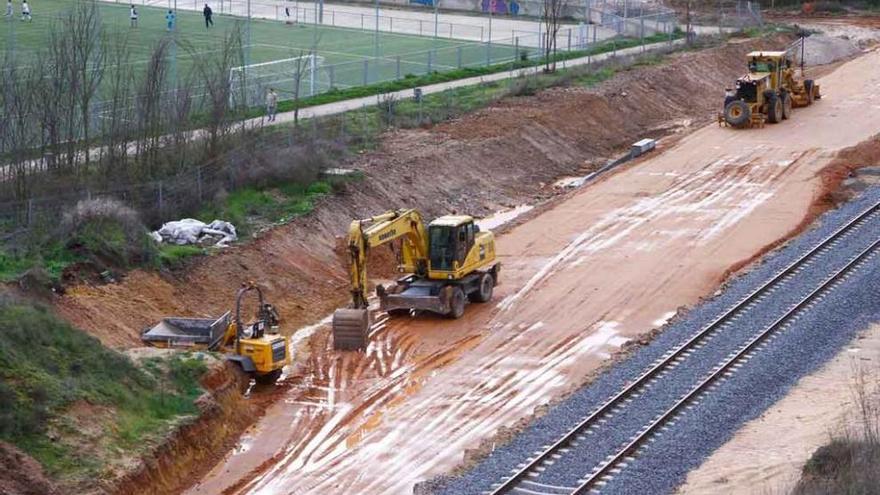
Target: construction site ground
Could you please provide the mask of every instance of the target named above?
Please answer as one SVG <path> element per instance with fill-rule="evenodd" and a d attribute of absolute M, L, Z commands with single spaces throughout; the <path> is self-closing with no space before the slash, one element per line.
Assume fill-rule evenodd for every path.
<path fill-rule="evenodd" d="M 718 48 L 675 55 L 666 62 L 625 71 L 595 88 L 560 88 L 502 102 L 476 114 L 429 129 L 401 131 L 388 135 L 380 149 L 357 158 L 349 166 L 365 171 L 365 178 L 322 203 L 312 215 L 268 232 L 253 242 L 198 261 L 177 277 L 136 271 L 117 284 L 75 286 L 56 302 L 57 311 L 110 346 L 137 347 L 141 329 L 166 315 L 216 315 L 226 310 L 235 284 L 244 280 L 258 280 L 281 310 L 287 330 L 296 328 L 297 360 L 259 421 L 188 493 L 408 493 L 417 482 L 451 471 L 465 462 L 463 452 L 485 450 L 546 404 L 588 380 L 615 353 L 648 337 L 680 310 L 713 293 L 728 275 L 808 224 L 816 213 L 832 205 L 830 194 L 858 161 L 876 161 L 875 148 L 835 162 L 837 151 L 869 140 L 880 127 L 880 54 L 876 50 L 823 71 L 824 100 L 809 108 L 795 110 L 794 119 L 760 129 L 736 130 L 711 125 L 725 87 L 743 72 L 743 55 L 752 49 L 788 45 L 790 36 L 737 42 Z M 347 300 L 347 277 L 340 236 L 351 219 L 397 207 L 419 207 L 428 217 L 453 210 L 481 215 L 524 204 L 539 205 L 498 238 L 502 280 L 492 304 L 470 305 L 462 319 L 453 321 L 429 316 L 393 319 L 375 332 L 365 353 L 332 352 L 325 317 Z M 627 165 L 590 186 L 563 194 L 553 185 L 561 178 L 584 175 L 640 138 L 664 136 L 656 153 Z M 377 256 L 378 274 L 389 274 L 390 255 Z"/>
<path fill-rule="evenodd" d="M 847 433 L 859 435 L 861 422 L 857 391 L 860 372 L 875 376 L 880 369 L 880 326 L 874 324 L 816 373 L 802 379 L 785 398 L 773 406 L 759 418 L 748 423 L 729 441 L 688 475 L 687 481 L 679 490 L 679 494 L 700 494 L 721 492 L 732 495 L 762 493 L 790 493 L 800 479 L 802 468 L 813 453 L 835 437 L 845 437 Z M 779 431 L 786 431 L 784 442 L 779 439 Z"/>

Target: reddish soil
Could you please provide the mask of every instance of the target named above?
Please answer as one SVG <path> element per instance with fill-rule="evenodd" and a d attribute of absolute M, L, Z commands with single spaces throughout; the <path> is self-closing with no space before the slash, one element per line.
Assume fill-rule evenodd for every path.
<path fill-rule="evenodd" d="M 429 217 L 454 210 L 479 215 L 524 203 L 534 203 L 557 193 L 551 184 L 561 176 L 582 174 L 643 136 L 657 136 L 693 122 L 707 122 L 718 104 L 717 92 L 741 72 L 741 55 L 755 46 L 775 46 L 774 41 L 751 42 L 674 56 L 672 63 L 626 71 L 594 89 L 559 88 L 530 97 L 512 98 L 464 118 L 426 130 L 404 130 L 386 135 L 380 150 L 357 158 L 349 166 L 365 171 L 366 178 L 322 202 L 313 214 L 268 232 L 252 242 L 194 262 L 182 276 L 132 271 L 120 284 L 82 284 L 68 289 L 54 304 L 62 316 L 110 346 L 124 348 L 140 345 L 140 332 L 166 315 L 214 316 L 230 309 L 235 288 L 244 281 L 253 280 L 265 286 L 267 297 L 278 306 L 288 331 L 319 319 L 347 301 L 347 274 L 338 247 L 350 221 L 393 208 L 416 207 Z"/>
<path fill-rule="evenodd" d="M 380 325 L 364 354 L 340 354 L 316 347 L 302 382 L 295 384 L 288 399 L 271 407 L 263 420 L 244 437 L 255 446 L 246 455 L 231 455 L 190 493 L 286 493 L 292 490 L 313 493 L 405 493 L 418 481 L 448 470 L 462 461 L 462 454 L 587 380 L 606 359 L 631 340 L 639 340 L 673 316 L 681 305 L 692 305 L 715 290 L 729 272 L 803 227 L 805 218 L 829 206 L 826 189 L 835 185 L 847 166 L 830 165 L 836 152 L 870 139 L 880 124 L 880 98 L 865 86 L 880 80 L 880 54 L 873 52 L 822 78 L 823 87 L 834 89 L 817 106 L 796 110 L 793 119 L 780 125 L 741 131 L 709 125 L 674 143 L 663 143 L 660 153 L 626 167 L 587 188 L 575 192 L 498 238 L 499 253 L 504 266 L 494 305 L 470 305 L 464 318 L 456 321 L 427 317 L 391 320 Z M 656 99 L 654 72 L 667 68 L 649 68 L 639 74 L 633 71 L 626 98 Z M 704 71 L 689 73 L 686 62 L 668 74 L 684 84 Z"/>
<path fill-rule="evenodd" d="M 219 453 L 227 451 L 234 447 L 236 438 L 264 410 L 265 402 L 275 396 L 271 391 L 265 394 L 257 401 L 248 401 L 242 397 L 241 391 L 247 384 L 247 378 L 229 363 L 220 362 L 213 366 L 201 382 L 207 391 L 197 402 L 200 413 L 198 418 L 180 426 L 153 452 L 139 463 L 137 467 L 118 479 L 105 492 L 120 495 L 133 493 L 155 495 L 169 495 L 177 493 L 193 483 L 193 478 L 207 471 L 208 467 L 219 461 Z"/>
<path fill-rule="evenodd" d="M 59 491 L 45 475 L 39 463 L 31 457 L 8 443 L 0 441 L 0 495 L 59 495 Z"/>
<path fill-rule="evenodd" d="M 464 319 L 454 322 L 428 317 L 390 321 L 378 328 L 366 353 L 329 352 L 325 328 L 306 341 L 283 399 L 269 406 L 264 418 L 242 438 L 242 444 L 192 489 L 192 493 L 285 492 L 294 487 L 316 492 L 400 493 L 419 481 L 460 463 L 462 453 L 582 382 L 613 352 L 630 340 L 639 340 L 681 307 L 711 293 L 732 269 L 791 234 L 804 220 L 806 211 L 823 209 L 825 189 L 836 182 L 826 167 L 833 152 L 867 138 L 880 126 L 876 112 L 864 111 L 859 118 L 846 118 L 854 104 L 872 109 L 874 95 L 864 86 L 878 82 L 876 53 L 860 64 L 848 64 L 828 77 L 827 85 L 845 97 L 826 99 L 782 125 L 746 131 L 705 127 L 679 141 L 661 143 L 661 154 L 626 167 L 588 188 L 570 193 L 498 239 L 503 268 L 495 305 L 470 305 Z M 350 220 L 397 207 L 417 207 L 429 217 L 454 210 L 478 214 L 524 203 L 534 203 L 558 194 L 551 184 L 561 176 L 581 174 L 643 136 L 659 136 L 711 120 L 719 103 L 719 91 L 742 72 L 742 55 L 758 47 L 776 47 L 790 41 L 782 38 L 772 41 L 751 41 L 672 56 L 668 63 L 628 70 L 593 89 L 563 88 L 507 100 L 462 119 L 425 130 L 402 131 L 387 135 L 380 150 L 360 157 L 348 165 L 365 171 L 366 179 L 323 201 L 313 214 L 269 232 L 253 242 L 198 261 L 180 277 L 135 271 L 118 284 L 75 286 L 56 302 L 57 311 L 107 344 L 119 347 L 137 346 L 141 329 L 166 315 L 215 315 L 229 309 L 235 287 L 243 280 L 259 281 L 282 313 L 288 331 L 320 319 L 348 300 L 347 276 L 338 246 Z M 410 438 L 425 440 L 415 452 Z"/>

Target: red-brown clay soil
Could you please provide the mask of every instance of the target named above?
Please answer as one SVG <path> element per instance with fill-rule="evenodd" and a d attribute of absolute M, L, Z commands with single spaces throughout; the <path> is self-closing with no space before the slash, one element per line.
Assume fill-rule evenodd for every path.
<path fill-rule="evenodd" d="M 464 319 L 453 321 L 429 317 L 395 319 L 379 325 L 365 353 L 334 353 L 318 338 L 307 368 L 313 372 L 292 387 L 287 400 L 276 403 L 243 439 L 249 449 L 231 455 L 188 493 L 409 493 L 416 482 L 444 472 L 461 462 L 464 452 L 586 380 L 611 354 L 669 320 L 681 306 L 691 305 L 713 292 L 729 271 L 792 234 L 829 201 L 825 188 L 837 184 L 845 165 L 829 165 L 838 151 L 870 139 L 880 128 L 880 97 L 874 89 L 880 82 L 880 52 L 870 52 L 820 79 L 827 96 L 813 107 L 796 110 L 792 120 L 760 129 L 736 130 L 710 125 L 661 148 L 659 152 L 575 193 L 498 238 L 498 249 L 504 268 L 493 304 L 468 306 Z M 648 77 L 634 77 L 621 87 L 605 86 L 605 102 L 625 92 L 618 104 L 650 87 L 654 99 L 663 99 L 667 87 Z M 684 64 L 676 68 L 658 68 L 676 79 L 706 75 L 705 66 Z M 625 129 L 627 122 L 605 125 Z"/>
<path fill-rule="evenodd" d="M 644 135 L 657 136 L 690 121 L 706 122 L 718 104 L 718 90 L 742 72 L 741 56 L 752 47 L 771 46 L 789 41 L 781 38 L 777 41 L 749 42 L 675 56 L 670 64 L 626 71 L 595 89 L 564 88 L 547 91 L 531 97 L 510 98 L 482 111 L 431 129 L 405 130 L 386 135 L 380 150 L 361 156 L 348 165 L 364 171 L 366 179 L 350 185 L 345 193 L 324 199 L 313 214 L 271 231 L 243 247 L 235 247 L 194 263 L 182 276 L 165 276 L 152 272 L 134 271 L 121 283 L 101 285 L 83 284 L 69 289 L 55 304 L 61 315 L 110 346 L 124 348 L 140 345 L 140 331 L 167 315 L 214 316 L 230 309 L 235 289 L 243 281 L 254 280 L 266 287 L 266 296 L 280 308 L 287 329 L 317 321 L 347 300 L 347 275 L 342 260 L 334 250 L 351 220 L 398 207 L 416 207 L 429 217 L 454 210 L 479 215 L 524 203 L 534 203 L 555 194 L 552 183 L 561 176 L 583 174 Z"/>
<path fill-rule="evenodd" d="M 60 494 L 59 490 L 53 484 L 45 475 L 40 464 L 31 457 L 6 442 L 0 442 L 0 495 L 53 495 Z"/>
<path fill-rule="evenodd" d="M 461 461 L 462 453 L 583 381 L 609 354 L 661 324 L 680 306 L 692 304 L 713 290 L 729 270 L 791 233 L 823 195 L 823 182 L 834 181 L 826 167 L 835 150 L 862 141 L 879 129 L 876 97 L 869 88 L 878 83 L 877 54 L 870 54 L 824 78 L 828 98 L 811 108 L 797 110 L 793 121 L 744 132 L 708 126 L 678 141 L 669 139 L 657 156 L 629 165 L 609 178 L 557 201 L 497 240 L 504 270 L 493 304 L 469 306 L 464 319 L 456 321 L 427 317 L 391 321 L 379 326 L 366 353 L 330 352 L 325 327 L 294 336 L 307 357 L 299 359 L 283 396 L 242 439 L 239 446 L 194 487 L 191 493 L 406 493 L 418 481 L 450 469 Z M 502 207 L 539 201 L 555 194 L 551 184 L 561 176 L 583 173 L 640 137 L 663 135 L 691 122 L 705 123 L 714 117 L 721 89 L 742 72 L 742 56 L 753 48 L 786 45 L 790 39 L 751 41 L 673 56 L 669 63 L 626 71 L 594 89 L 564 88 L 506 100 L 471 116 L 426 130 L 402 131 L 387 136 L 380 150 L 358 158 L 350 166 L 365 171 L 366 179 L 323 201 L 312 215 L 268 232 L 249 244 L 200 260 L 179 277 L 136 271 L 117 284 L 75 286 L 55 304 L 61 314 L 111 346 L 138 346 L 140 330 L 165 315 L 215 315 L 229 308 L 235 286 L 243 280 L 258 280 L 281 311 L 288 329 L 319 320 L 347 300 L 347 277 L 338 247 L 349 220 L 395 207 L 419 207 L 428 217 L 453 210 L 482 214 Z"/>

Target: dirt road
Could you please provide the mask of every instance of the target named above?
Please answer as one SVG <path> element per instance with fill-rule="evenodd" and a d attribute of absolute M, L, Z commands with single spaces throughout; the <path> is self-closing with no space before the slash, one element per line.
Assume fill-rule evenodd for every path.
<path fill-rule="evenodd" d="M 444 472 L 461 462 L 463 454 L 589 377 L 619 347 L 667 321 L 681 305 L 690 305 L 712 292 L 727 273 L 799 227 L 823 188 L 823 171 L 836 150 L 860 143 L 880 129 L 880 98 L 872 88 L 880 84 L 880 52 L 871 52 L 821 79 L 827 97 L 813 107 L 796 110 L 793 120 L 761 129 L 740 131 L 708 126 L 667 147 L 663 152 L 578 192 L 498 239 L 503 269 L 494 304 L 469 307 L 462 321 L 425 318 L 391 320 L 379 331 L 365 354 L 312 353 L 318 375 L 291 388 L 288 400 L 278 402 L 243 440 L 242 445 L 189 493 L 408 493 L 416 482 Z"/>

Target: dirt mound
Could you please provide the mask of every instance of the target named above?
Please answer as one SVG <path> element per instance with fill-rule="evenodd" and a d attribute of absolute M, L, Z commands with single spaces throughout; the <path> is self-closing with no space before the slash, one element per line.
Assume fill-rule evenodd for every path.
<path fill-rule="evenodd" d="M 789 43 L 781 37 L 775 40 L 753 41 L 671 56 L 669 63 L 626 70 L 596 88 L 569 87 L 545 91 L 531 97 L 509 98 L 485 110 L 433 128 L 392 132 L 385 136 L 380 149 L 356 158 L 346 166 L 364 171 L 364 180 L 350 184 L 344 192 L 322 200 L 313 214 L 271 231 L 249 243 L 197 261 L 179 278 L 138 270 L 116 284 L 75 286 L 55 302 L 60 315 L 112 346 L 125 348 L 140 345 L 140 332 L 167 315 L 214 316 L 230 309 L 235 288 L 243 281 L 254 280 L 266 287 L 266 295 L 280 310 L 287 330 L 318 320 L 348 300 L 347 275 L 337 246 L 351 218 L 362 217 L 392 208 L 417 207 L 429 217 L 454 211 L 483 215 L 501 208 L 539 201 L 556 193 L 551 185 L 559 177 L 583 172 L 642 137 L 658 137 L 691 122 L 707 122 L 718 108 L 721 89 L 742 72 L 742 56 L 758 47 L 771 48 Z"/>
<path fill-rule="evenodd" d="M 0 495 L 55 495 L 59 493 L 57 489 L 46 477 L 39 463 L 28 455 L 7 443 L 0 441 Z"/>
<path fill-rule="evenodd" d="M 214 366 L 202 380 L 202 384 L 208 391 L 196 401 L 200 411 L 199 418 L 181 426 L 149 457 L 143 460 L 137 468 L 119 479 L 106 492 L 121 495 L 132 493 L 161 495 L 178 493 L 210 468 L 217 461 L 215 457 L 231 449 L 235 440 L 259 413 L 258 404 L 243 398 L 240 390 L 247 384 L 247 378 L 229 363 L 220 362 L 218 366 Z M 264 395 L 264 399 L 274 395 L 270 393 Z"/>

